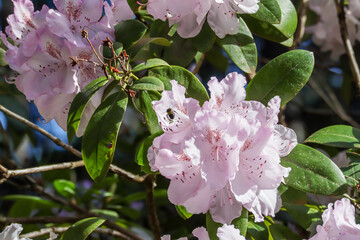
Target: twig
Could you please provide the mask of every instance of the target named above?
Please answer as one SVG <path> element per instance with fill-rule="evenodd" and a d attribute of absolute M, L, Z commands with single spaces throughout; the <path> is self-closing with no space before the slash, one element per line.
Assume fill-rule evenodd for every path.
<path fill-rule="evenodd" d="M 290 48 L 291 50 L 296 49 L 300 44 L 304 35 L 305 31 L 305 26 L 307 19 L 307 15 L 306 13 L 309 0 L 301 0 L 300 5 L 300 9 L 298 15 L 298 23 L 296 31 L 294 35 L 294 39 L 293 44 Z"/>
<path fill-rule="evenodd" d="M 193 71 L 191 72 L 195 75 L 196 75 L 200 69 L 202 65 L 205 58 L 205 53 L 202 53 L 199 61 L 196 65 Z"/>
<path fill-rule="evenodd" d="M 47 216 L 45 217 L 6 217 L 0 218 L 0 222 L 2 222 L 6 224 L 13 223 L 26 224 L 41 223 L 45 224 L 50 223 L 73 223 L 85 218 L 89 216 L 66 217 L 52 216 Z"/>
<path fill-rule="evenodd" d="M 159 222 L 156 211 L 154 197 L 154 189 L 155 185 L 156 175 L 148 175 L 145 180 L 146 192 L 146 201 L 148 217 L 149 223 L 153 231 L 155 240 L 160 240 L 161 238 L 161 231 Z"/>
<path fill-rule="evenodd" d="M 77 150 L 70 145 L 67 144 L 63 142 L 58 138 L 54 136 L 42 128 L 13 112 L 4 107 L 4 106 L 0 105 L 0 111 L 9 116 L 25 124 L 31 128 L 39 132 L 48 138 L 52 141 L 57 145 L 62 147 L 76 156 L 80 158 L 82 157 L 81 152 Z M 114 165 L 110 165 L 110 170 L 111 170 L 115 173 L 124 178 L 135 182 L 139 182 L 139 180 L 143 178 L 141 177 L 126 171 Z"/>
<path fill-rule="evenodd" d="M 51 233 L 52 232 L 58 234 L 64 233 L 70 227 L 52 227 L 48 228 L 41 229 L 38 231 L 36 231 L 20 235 L 20 238 L 34 238 L 46 235 Z M 98 228 L 93 231 L 94 232 L 96 233 L 108 235 L 121 238 L 126 238 L 126 236 L 117 231 L 115 231 L 111 229 Z"/>
<path fill-rule="evenodd" d="M 351 70 L 359 93 L 360 93 L 360 72 L 359 67 L 357 63 L 354 51 L 350 40 L 348 34 L 346 20 L 346 15 L 345 11 L 344 0 L 334 0 L 337 8 L 338 15 L 338 19 L 340 27 L 341 35 L 344 46 L 346 50 L 347 55 L 349 59 L 350 63 Z"/>

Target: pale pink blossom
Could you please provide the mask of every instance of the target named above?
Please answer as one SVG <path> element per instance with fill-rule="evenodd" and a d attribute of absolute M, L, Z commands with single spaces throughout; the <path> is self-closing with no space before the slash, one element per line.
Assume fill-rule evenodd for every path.
<path fill-rule="evenodd" d="M 86 30 L 90 39 L 96 50 L 107 36 L 114 40 L 114 25 L 121 20 L 132 18 L 133 14 L 125 0 L 114 0 L 109 4 L 101 0 L 88 1 L 82 0 L 53 0 L 57 10 L 51 9 L 45 6 L 39 11 L 34 11 L 33 3 L 29 0 L 13 0 L 14 6 L 14 13 L 8 17 L 8 25 L 6 29 L 7 36 L 14 40 L 17 45 L 13 45 L 8 42 L 4 33 L 0 33 L 1 38 L 8 48 L 5 58 L 11 68 L 18 73 L 13 80 L 18 89 L 25 94 L 28 101 L 34 101 L 45 121 L 55 120 L 65 131 L 69 108 L 76 94 L 90 82 L 105 74 L 100 67 L 88 62 L 81 61 L 74 65 L 70 58 L 75 57 L 89 61 L 97 62 L 98 61 L 92 49 L 86 39 L 81 36 L 81 31 Z M 77 134 L 81 135 L 93 111 L 100 104 L 101 90 L 91 100 L 86 108 Z M 104 4 L 106 15 L 101 20 Z M 122 8 L 120 12 L 115 9 Z"/>
<path fill-rule="evenodd" d="M 178 24 L 177 30 L 179 35 L 184 38 L 188 38 L 196 36 L 200 31 L 206 19 L 209 25 L 218 37 L 223 38 L 228 34 L 235 34 L 238 32 L 240 25 L 237 13 L 254 13 L 259 9 L 258 0 L 181 0 L 148 0 L 147 11 L 156 19 L 160 19 L 164 21 L 168 18 L 169 25 Z"/>
<path fill-rule="evenodd" d="M 233 219 L 240 216 L 243 207 L 253 213 L 256 221 L 263 221 L 264 216 L 273 216 L 280 209 L 281 201 L 277 188 L 289 174 L 290 168 L 285 168 L 280 165 L 280 157 L 286 156 L 297 144 L 296 135 L 294 131 L 277 124 L 280 105 L 280 97 L 275 97 L 270 100 L 267 107 L 256 101 L 245 101 L 245 78 L 237 73 L 230 73 L 220 82 L 214 77 L 208 82 L 211 98 L 200 107 L 195 99 L 185 98 L 185 88 L 172 80 L 172 91 L 164 91 L 161 100 L 153 102 L 153 106 L 165 134 L 154 139 L 153 144 L 148 151 L 148 157 L 151 168 L 171 180 L 168 192 L 169 200 L 174 204 L 184 206 L 190 213 L 203 213 L 210 212 L 214 221 L 230 224 Z M 169 108 L 172 115 L 170 119 Z"/>
<path fill-rule="evenodd" d="M 20 224 L 16 223 L 12 223 L 12 224 L 6 227 L 0 234 L 0 240 L 31 240 L 28 238 L 20 238 L 19 236 L 23 228 Z"/>
<path fill-rule="evenodd" d="M 342 200 L 338 200 L 333 204 L 329 202 L 328 209 L 323 212 L 322 217 L 323 224 L 316 227 L 317 234 L 308 240 L 321 240 L 325 239 L 340 240 L 349 240 L 358 239 L 360 232 L 360 225 L 355 223 L 355 207 L 351 204 L 349 199 L 343 198 Z"/>

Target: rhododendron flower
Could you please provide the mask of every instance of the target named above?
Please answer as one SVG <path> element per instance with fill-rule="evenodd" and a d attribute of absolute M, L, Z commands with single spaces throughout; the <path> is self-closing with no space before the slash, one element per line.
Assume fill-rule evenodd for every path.
<path fill-rule="evenodd" d="M 148 0 L 147 11 L 157 19 L 164 21 L 168 20 L 170 26 L 176 23 L 178 26 L 177 30 L 179 35 L 184 38 L 188 38 L 196 36 L 200 31 L 206 19 L 209 25 L 218 37 L 224 38 L 226 34 L 235 34 L 238 32 L 240 25 L 239 20 L 236 14 L 239 13 L 254 13 L 259 9 L 258 0 L 180 0 Z"/>
<path fill-rule="evenodd" d="M 6 227 L 0 234 L 0 240 L 31 240 L 28 238 L 20 238 L 19 236 L 23 228 L 20 224 L 14 223 L 12 223 L 12 224 Z"/>
<path fill-rule="evenodd" d="M 96 63 L 97 59 L 89 43 L 81 35 L 82 30 L 88 31 L 88 37 L 96 49 L 106 37 L 114 40 L 114 25 L 121 20 L 132 18 L 133 14 L 125 0 L 113 0 L 110 5 L 102 0 L 87 1 L 83 0 L 53 0 L 57 10 L 51 9 L 44 5 L 41 11 L 34 11 L 33 3 L 29 0 L 13 0 L 14 6 L 14 13 L 8 17 L 9 26 L 5 27 L 7 36 L 14 40 L 16 46 L 8 42 L 4 33 L 0 33 L 2 39 L 8 49 L 5 55 L 5 59 L 13 70 L 17 71 L 18 76 L 14 78 L 14 82 L 17 87 L 26 97 L 30 101 L 34 101 L 45 120 L 55 119 L 62 129 L 66 130 L 67 115 L 72 101 L 76 94 L 90 82 L 103 75 L 102 66 L 96 66 L 90 62 L 80 61 L 75 65 L 70 57 L 75 57 Z M 90 102 L 86 109 L 77 134 L 81 135 L 95 107 L 100 104 L 101 92 L 99 92 Z M 106 15 L 102 18 L 104 6 Z M 122 11 L 116 11 L 119 7 Z"/>
<path fill-rule="evenodd" d="M 341 55 L 345 53 L 345 50 L 341 36 L 340 28 L 337 15 L 337 10 L 334 1 L 322 0 L 315 1 L 309 1 L 309 8 L 313 11 L 319 15 L 319 20 L 316 25 L 311 26 L 307 28 L 307 32 L 311 33 L 313 35 L 312 38 L 315 44 L 321 47 L 321 51 L 331 51 L 331 58 L 338 59 Z M 347 29 L 349 38 L 352 44 L 355 44 L 355 39 L 360 40 L 359 22 L 358 18 L 360 17 L 360 7 L 359 0 L 349 0 L 349 8 L 345 10 L 346 15 Z"/>
<path fill-rule="evenodd" d="M 317 234 L 308 240 L 338 239 L 345 240 L 349 240 L 358 239 L 360 234 L 360 224 L 356 224 L 355 219 L 355 207 L 351 204 L 349 199 L 344 198 L 341 200 L 337 200 L 334 204 L 330 203 L 328 205 L 328 209 L 325 210 L 322 215 L 323 225 L 316 226 Z"/>
<path fill-rule="evenodd" d="M 152 103 L 165 134 L 154 139 L 153 144 L 148 151 L 148 158 L 152 171 L 159 171 L 162 175 L 171 180 L 168 192 L 169 200 L 174 204 L 184 206 L 190 213 L 203 213 L 210 211 L 214 221 L 230 224 L 233 219 L 240 216 L 243 207 L 252 212 L 255 217 L 255 221 L 263 221 L 264 216 L 273 216 L 280 209 L 281 201 L 277 188 L 289 174 L 290 168 L 285 168 L 280 165 L 280 157 L 286 156 L 297 144 L 296 135 L 293 130 L 277 124 L 280 105 L 280 97 L 275 97 L 270 100 L 267 107 L 256 101 L 245 101 L 245 79 L 242 75 L 235 73 L 229 73 L 220 83 L 215 77 L 208 82 L 211 98 L 200 107 L 196 100 L 189 98 L 185 98 L 185 88 L 172 79 L 172 91 L 164 91 L 161 99 Z"/>
<path fill-rule="evenodd" d="M 221 240 L 245 240 L 244 236 L 240 235 L 240 230 L 235 228 L 233 225 L 228 225 L 224 224 L 224 225 L 218 228 L 217 231 L 217 237 Z M 199 240 L 210 240 L 209 235 L 207 231 L 204 227 L 199 227 L 195 229 L 194 229 L 192 233 Z M 161 240 L 171 240 L 171 236 L 169 235 L 165 235 L 161 237 Z M 180 240 L 186 240 L 189 238 L 184 237 L 177 239 Z"/>

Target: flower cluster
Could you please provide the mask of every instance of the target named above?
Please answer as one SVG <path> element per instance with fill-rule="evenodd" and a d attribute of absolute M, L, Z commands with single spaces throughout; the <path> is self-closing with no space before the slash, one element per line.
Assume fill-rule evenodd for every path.
<path fill-rule="evenodd" d="M 72 100 L 79 91 L 90 82 L 104 74 L 100 66 L 95 66 L 91 61 L 96 62 L 96 58 L 93 50 L 87 41 L 81 35 L 82 30 L 88 31 L 88 37 L 96 49 L 106 37 L 114 40 L 114 25 L 121 20 L 132 18 L 133 13 L 125 0 L 112 0 L 110 5 L 107 1 L 99 0 L 88 1 L 84 0 L 53 0 L 57 10 L 49 9 L 45 4 L 40 11 L 34 11 L 32 0 L 13 0 L 14 6 L 14 13 L 8 17 L 8 25 L 5 32 L 14 42 L 15 46 L 8 42 L 5 34 L 0 33 L 2 39 L 8 49 L 6 53 L 5 58 L 11 68 L 19 74 L 14 78 L 14 82 L 19 90 L 24 93 L 27 99 L 34 101 L 40 113 L 47 120 L 56 119 L 57 123 L 65 130 L 68 112 Z M 86 122 L 95 108 L 100 103 L 101 95 L 94 97 L 85 109 L 84 118 Z M 82 122 L 79 130 L 83 131 L 86 124 Z M 71 58 L 82 60 L 75 63 Z"/>
<path fill-rule="evenodd" d="M 163 91 L 161 100 L 153 102 L 153 106 L 163 130 L 164 134 L 154 139 L 153 144 L 148 151 L 148 157 L 152 171 L 159 171 L 162 175 L 171 180 L 168 192 L 168 197 L 173 204 L 185 206 L 190 213 L 203 213 L 210 211 L 214 221 L 230 224 L 233 219 L 240 216 L 243 207 L 252 212 L 256 221 L 263 221 L 264 216 L 273 215 L 280 209 L 281 201 L 277 189 L 291 169 L 280 166 L 280 157 L 285 156 L 296 146 L 297 142 L 295 131 L 277 124 L 280 104 L 281 99 L 277 96 L 270 100 L 267 107 L 257 101 L 245 101 L 245 88 L 246 80 L 242 75 L 235 73 L 229 73 L 220 83 L 214 76 L 208 84 L 212 97 L 200 107 L 197 100 L 190 98 L 185 98 L 185 88 L 172 79 L 172 91 Z"/>
<path fill-rule="evenodd" d="M 218 228 L 217 233 L 217 237 L 221 240 L 245 240 L 245 238 L 244 237 L 240 235 L 240 233 L 239 229 L 237 229 L 232 225 L 228 225 L 224 224 L 223 226 Z M 199 227 L 195 229 L 194 229 L 192 233 L 194 236 L 198 238 L 198 240 L 210 240 L 209 235 L 207 231 L 204 227 Z M 165 235 L 160 239 L 163 240 L 171 240 L 171 239 L 170 235 Z M 189 238 L 184 237 L 179 239 L 177 240 L 186 240 Z"/>
<path fill-rule="evenodd" d="M 307 32 L 311 33 L 313 35 L 312 39 L 316 45 L 320 46 L 322 51 L 331 51 L 331 58 L 336 60 L 343 54 L 345 53 L 345 50 L 341 36 L 340 27 L 338 20 L 337 14 L 337 10 L 334 1 L 322 0 L 309 1 L 309 8 L 317 14 L 319 15 L 319 20 L 316 25 L 311 26 L 307 28 Z M 353 45 L 356 39 L 360 41 L 360 23 L 358 19 L 360 16 L 360 1 L 356 0 L 349 0 L 349 6 L 346 10 L 346 15 L 347 29 L 350 41 Z"/>
<path fill-rule="evenodd" d="M 184 38 L 188 38 L 196 36 L 200 31 L 206 19 L 209 25 L 218 37 L 223 38 L 228 34 L 235 34 L 238 32 L 240 24 L 236 13 L 255 13 L 259 9 L 258 0 L 191 0 L 148 0 L 147 11 L 156 19 L 160 19 L 164 21 L 168 20 L 170 26 L 174 24 L 178 24 L 177 31 L 180 36 Z"/>
<path fill-rule="evenodd" d="M 343 198 L 342 200 L 338 200 L 333 204 L 329 202 L 328 209 L 324 211 L 322 216 L 323 224 L 316 227 L 317 234 L 308 240 L 336 239 L 347 240 L 359 239 L 360 231 L 360 225 L 355 223 L 355 207 L 351 204 L 349 199 Z"/>

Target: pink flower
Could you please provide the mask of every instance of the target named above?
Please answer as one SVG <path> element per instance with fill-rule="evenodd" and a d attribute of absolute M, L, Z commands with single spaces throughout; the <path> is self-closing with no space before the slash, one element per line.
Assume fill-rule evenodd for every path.
<path fill-rule="evenodd" d="M 332 203 L 329 202 L 328 209 L 324 211 L 322 215 L 323 225 L 318 225 L 316 229 L 318 233 L 308 240 L 336 239 L 349 240 L 358 239 L 360 232 L 360 225 L 355 223 L 355 207 L 351 204 L 349 199 L 344 198 L 341 200 L 339 200 L 334 203 L 334 208 Z"/>
<path fill-rule="evenodd" d="M 245 78 L 237 73 L 230 73 L 220 83 L 216 78 L 212 78 L 208 83 L 211 95 L 211 99 L 200 107 L 196 100 L 185 98 L 185 88 L 172 80 L 172 91 L 164 91 L 161 100 L 152 103 L 165 133 L 154 139 L 153 145 L 148 151 L 148 157 L 152 170 L 157 171 L 171 180 L 168 192 L 169 201 L 177 205 L 183 205 L 190 213 L 203 213 L 210 211 L 214 221 L 230 224 L 232 220 L 240 215 L 243 207 L 254 213 L 255 221 L 263 221 L 264 216 L 273 215 L 280 209 L 281 201 L 277 189 L 284 178 L 288 176 L 290 169 L 280 166 L 280 157 L 287 155 L 297 145 L 296 135 L 294 131 L 277 124 L 278 120 L 277 116 L 280 106 L 280 97 L 275 97 L 270 100 L 267 108 L 258 101 L 245 101 Z M 169 108 L 173 114 L 169 117 Z"/>
<path fill-rule="evenodd" d="M 23 229 L 23 228 L 20 224 L 14 223 L 12 223 L 12 224 L 6 227 L 0 234 L 0 239 L 6 240 L 31 240 L 28 238 L 22 238 L 20 239 L 19 235 Z"/>
<path fill-rule="evenodd" d="M 168 18 L 170 26 L 176 23 L 178 24 L 177 30 L 179 35 L 184 38 L 188 38 L 196 36 L 200 31 L 206 18 L 209 25 L 218 37 L 224 38 L 226 34 L 236 34 L 238 31 L 240 26 L 238 18 L 236 14 L 239 13 L 254 13 L 259 9 L 258 0 L 180 0 L 149 0 L 147 8 L 148 12 L 156 19 L 160 19 L 164 21 Z"/>
<path fill-rule="evenodd" d="M 14 14 L 8 17 L 9 25 L 6 30 L 7 35 L 14 40 L 17 45 L 13 45 L 8 42 L 4 33 L 0 33 L 2 39 L 8 49 L 5 55 L 5 59 L 13 70 L 17 71 L 19 75 L 13 80 L 17 87 L 26 97 L 30 101 L 34 101 L 38 108 L 40 113 L 47 122 L 54 118 L 65 131 L 69 108 L 75 95 L 90 82 L 103 75 L 102 68 L 91 63 L 81 61 L 74 66 L 70 58 L 74 57 L 96 62 L 97 58 L 86 40 L 81 35 L 82 30 L 88 31 L 89 38 L 96 49 L 106 37 L 114 40 L 114 32 L 113 27 L 117 22 L 126 18 L 132 18 L 132 13 L 125 0 L 114 0 L 110 5 L 102 0 L 87 1 L 83 0 L 54 0 L 57 11 L 44 6 L 42 10 L 34 12 L 34 8 L 31 0 L 13 0 L 14 6 Z M 100 105 L 101 91 L 93 97 L 86 109 L 77 134 L 82 135 L 84 128 L 96 106 Z M 103 13 L 104 4 L 108 15 L 99 21 Z M 123 5 L 121 15 L 115 10 Z"/>

